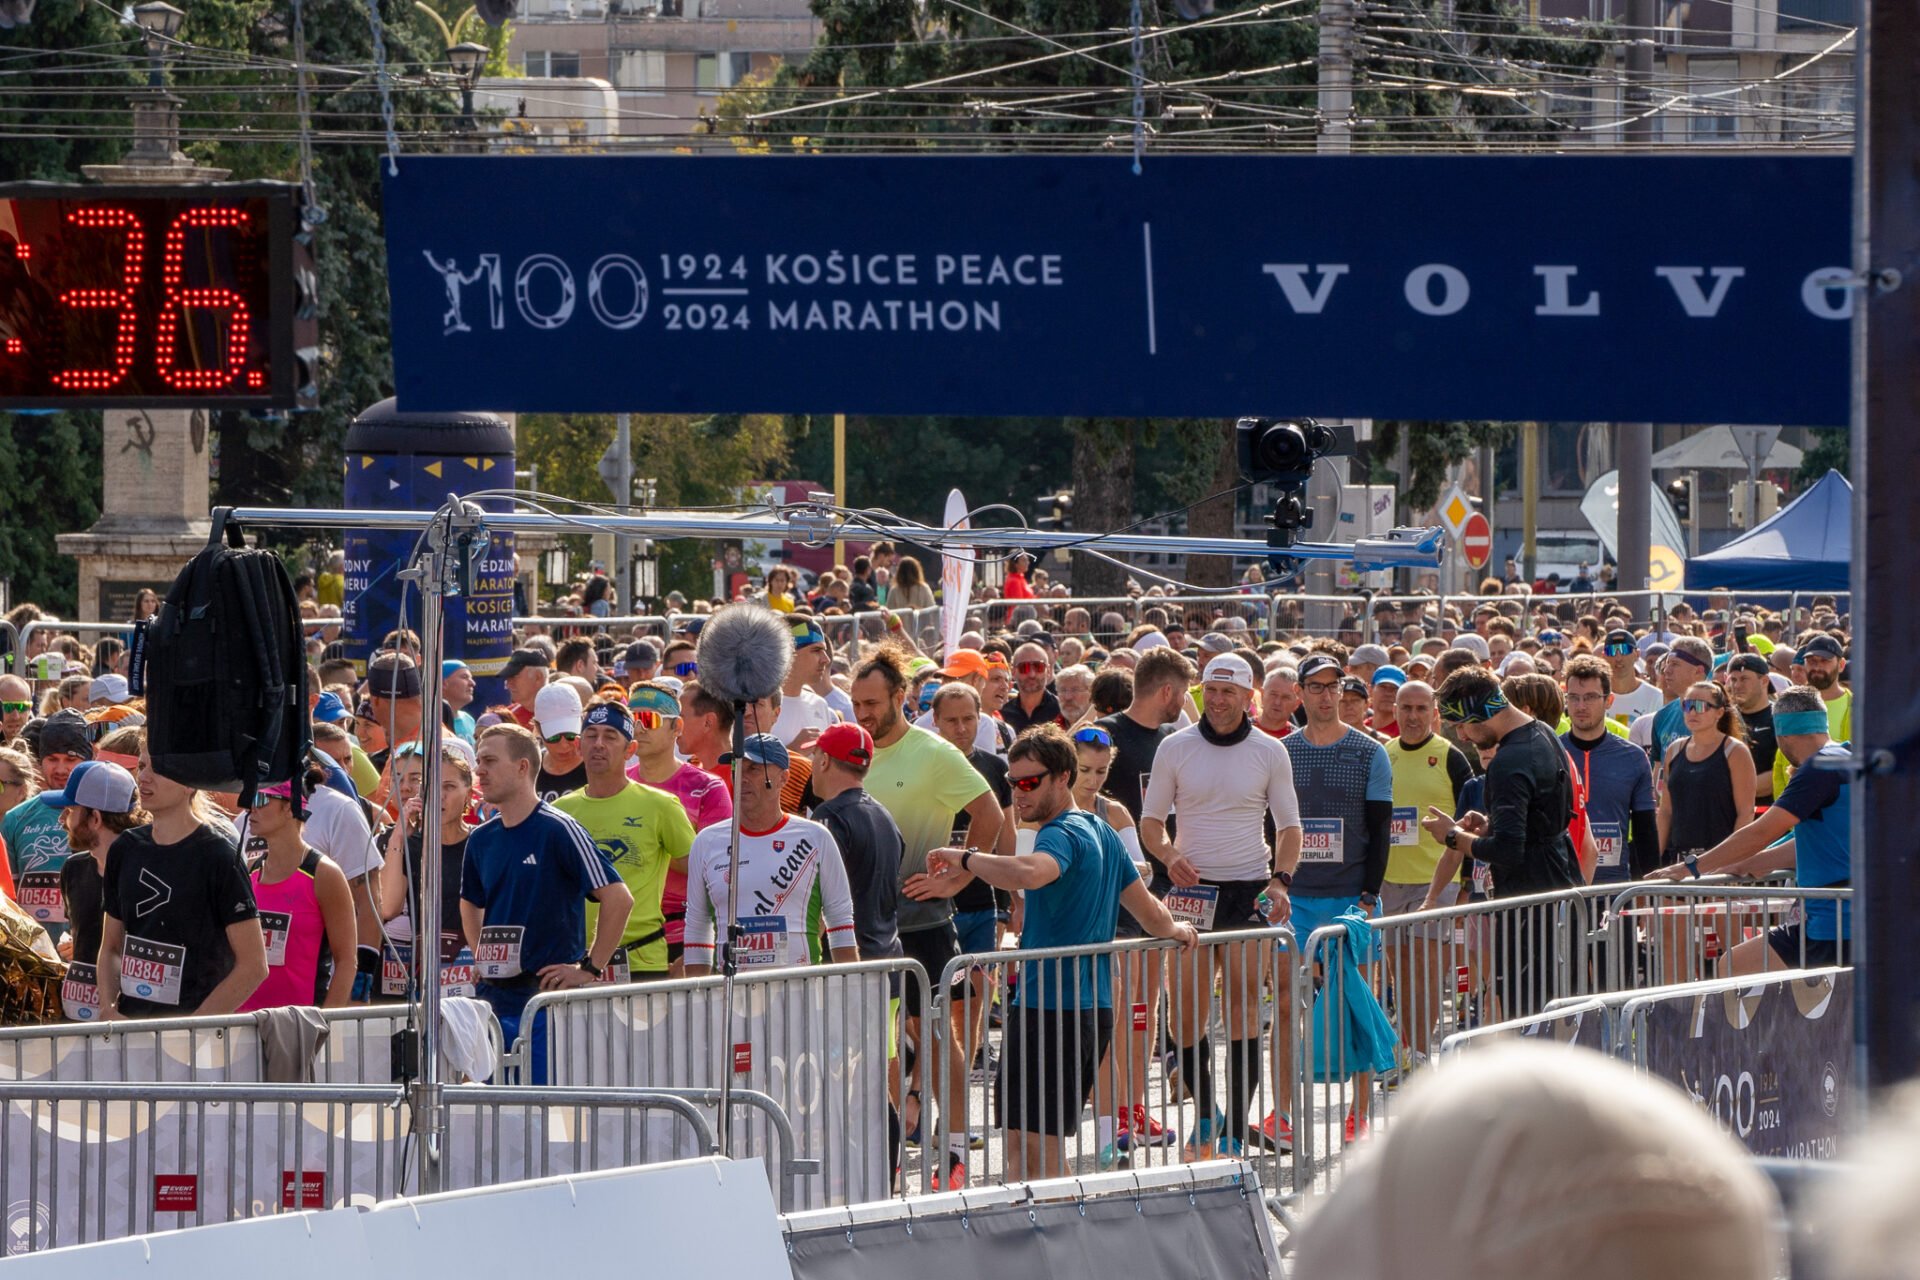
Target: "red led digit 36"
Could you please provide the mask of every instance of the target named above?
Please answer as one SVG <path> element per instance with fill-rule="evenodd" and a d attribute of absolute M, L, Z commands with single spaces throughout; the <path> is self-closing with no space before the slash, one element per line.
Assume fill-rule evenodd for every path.
<path fill-rule="evenodd" d="M 310 245 L 301 233 L 297 188 L 275 182 L 131 188 L 22 183 L 0 185 L 0 409 L 52 406 L 205 405 L 261 408 L 314 403 L 313 368 L 317 338 Z"/>

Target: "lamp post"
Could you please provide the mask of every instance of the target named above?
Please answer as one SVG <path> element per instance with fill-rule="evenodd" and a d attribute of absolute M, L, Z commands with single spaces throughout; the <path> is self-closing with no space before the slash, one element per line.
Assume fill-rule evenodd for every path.
<path fill-rule="evenodd" d="M 478 131 L 474 107 L 474 89 L 481 70 L 490 52 L 486 46 L 469 40 L 450 46 L 447 50 L 448 61 L 461 89 L 462 103 L 459 130 L 467 135 Z"/>
<path fill-rule="evenodd" d="M 150 0 L 132 8 L 133 17 L 142 32 L 149 60 L 148 90 L 133 101 L 134 144 L 122 162 L 128 165 L 175 167 L 192 163 L 179 149 L 179 109 L 183 101 L 166 91 L 164 64 L 171 53 L 185 15 L 183 11 L 161 0 Z"/>

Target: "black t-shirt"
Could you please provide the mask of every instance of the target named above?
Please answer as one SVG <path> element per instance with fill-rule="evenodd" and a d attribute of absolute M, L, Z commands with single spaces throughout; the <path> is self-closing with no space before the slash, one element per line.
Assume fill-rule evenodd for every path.
<path fill-rule="evenodd" d="M 460 894 L 467 841 L 464 837 L 455 843 L 441 845 L 440 916 L 439 926 L 442 934 L 461 933 Z M 417 833 L 407 836 L 405 849 L 408 880 L 408 896 L 407 913 L 417 932 L 422 879 L 422 836 Z"/>
<path fill-rule="evenodd" d="M 1000 718 L 1017 734 L 1035 725 L 1057 723 L 1062 714 L 1059 702 L 1051 689 L 1043 690 L 1041 698 L 1030 714 L 1023 709 L 1020 696 L 1017 691 L 1001 708 Z"/>
<path fill-rule="evenodd" d="M 1113 737 L 1114 754 L 1104 793 L 1124 806 L 1138 823 L 1141 814 L 1143 797 L 1159 746 L 1173 732 L 1171 724 L 1150 729 L 1139 726 L 1125 711 L 1096 721 Z M 1148 852 L 1147 857 L 1156 871 L 1164 872 L 1164 866 Z M 1173 819 L 1170 814 L 1167 825 L 1169 837 L 1173 834 Z"/>
<path fill-rule="evenodd" d="M 877 608 L 878 601 L 877 590 L 871 578 L 863 578 L 856 576 L 851 581 L 849 591 L 849 602 L 854 611 L 870 611 Z"/>
<path fill-rule="evenodd" d="M 859 956 L 863 961 L 903 955 L 898 932 L 899 872 L 904 850 L 903 839 L 891 814 L 863 789 L 855 786 L 814 807 L 811 817 L 826 827 L 838 845 L 850 884 Z"/>
<path fill-rule="evenodd" d="M 1773 721 L 1774 709 L 1770 700 L 1760 710 L 1750 713 L 1744 711 L 1739 713 L 1746 729 L 1747 742 L 1754 761 L 1756 776 L 1766 778 L 1770 777 L 1777 752 L 1777 744 Z"/>
<path fill-rule="evenodd" d="M 1474 840 L 1471 853 L 1491 867 L 1494 897 L 1501 898 L 1556 890 L 1580 884 L 1580 875 L 1568 828 L 1573 812 L 1572 777 L 1567 753 L 1558 736 L 1538 720 L 1530 720 L 1501 739 L 1497 753 L 1486 774 L 1485 794 L 1489 823 L 1488 834 Z"/>
<path fill-rule="evenodd" d="M 225 932 L 229 927 L 258 917 L 252 888 L 234 839 L 203 825 L 178 843 L 163 846 L 154 841 L 151 827 L 135 828 L 117 837 L 109 850 L 103 893 L 104 913 L 121 922 L 127 934 L 122 953 L 122 990 L 118 1008 L 128 1016 L 184 1016 L 193 1014 L 236 963 Z M 144 986 L 152 999 L 134 994 Z M 177 999 L 166 998 L 176 984 Z"/>
<path fill-rule="evenodd" d="M 549 803 L 561 796 L 584 787 L 587 779 L 583 760 L 568 772 L 555 774 L 543 767 L 537 777 L 536 789 L 540 799 Z"/>
<path fill-rule="evenodd" d="M 98 953 L 102 930 L 103 886 L 97 859 L 92 854 L 75 854 L 67 859 L 61 870 L 60 885 L 72 942 L 72 961 L 89 964 L 94 963 Z"/>
<path fill-rule="evenodd" d="M 1006 761 L 997 755 L 975 749 L 968 753 L 969 762 L 987 783 L 995 796 L 997 804 L 1003 811 L 1011 805 L 1011 788 L 1007 781 L 1008 767 Z M 1006 891 L 996 890 L 976 877 L 953 898 L 955 911 L 975 911 L 1004 909 L 1010 906 L 1010 896 Z M 966 848 L 972 816 L 962 811 L 956 815 L 951 840 L 952 847 Z"/>

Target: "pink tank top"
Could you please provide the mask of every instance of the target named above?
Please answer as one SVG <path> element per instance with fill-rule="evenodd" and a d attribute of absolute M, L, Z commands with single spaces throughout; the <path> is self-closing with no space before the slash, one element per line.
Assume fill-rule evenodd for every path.
<path fill-rule="evenodd" d="M 239 1009 L 242 1013 L 267 1008 L 318 1004 L 319 994 L 317 990 L 320 959 L 327 951 L 324 920 L 318 900 L 315 874 L 321 856 L 309 848 L 295 872 L 278 882 L 264 881 L 264 862 L 249 874 L 266 943 L 269 968 L 268 976 Z"/>
<path fill-rule="evenodd" d="M 647 783 L 639 774 L 639 766 L 637 760 L 627 767 L 631 779 L 667 792 L 678 798 L 696 831 L 732 817 L 732 798 L 721 778 L 689 763 L 683 765 L 661 784 Z M 669 870 L 663 888 L 662 901 L 667 941 L 674 944 L 683 943 L 687 882 L 686 872 Z"/>

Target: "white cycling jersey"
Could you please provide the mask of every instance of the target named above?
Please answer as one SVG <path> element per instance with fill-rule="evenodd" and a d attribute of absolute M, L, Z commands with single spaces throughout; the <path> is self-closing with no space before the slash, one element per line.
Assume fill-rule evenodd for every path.
<path fill-rule="evenodd" d="M 808 916 L 816 885 L 820 891 L 822 921 L 829 949 L 856 945 L 851 892 L 843 858 L 831 834 L 822 824 L 787 814 L 773 830 L 757 833 L 741 829 L 738 911 L 745 932 L 738 961 L 742 970 L 809 964 Z M 684 959 L 690 965 L 715 965 L 715 920 L 727 909 L 730 823 L 717 823 L 696 834 L 689 856 Z"/>

